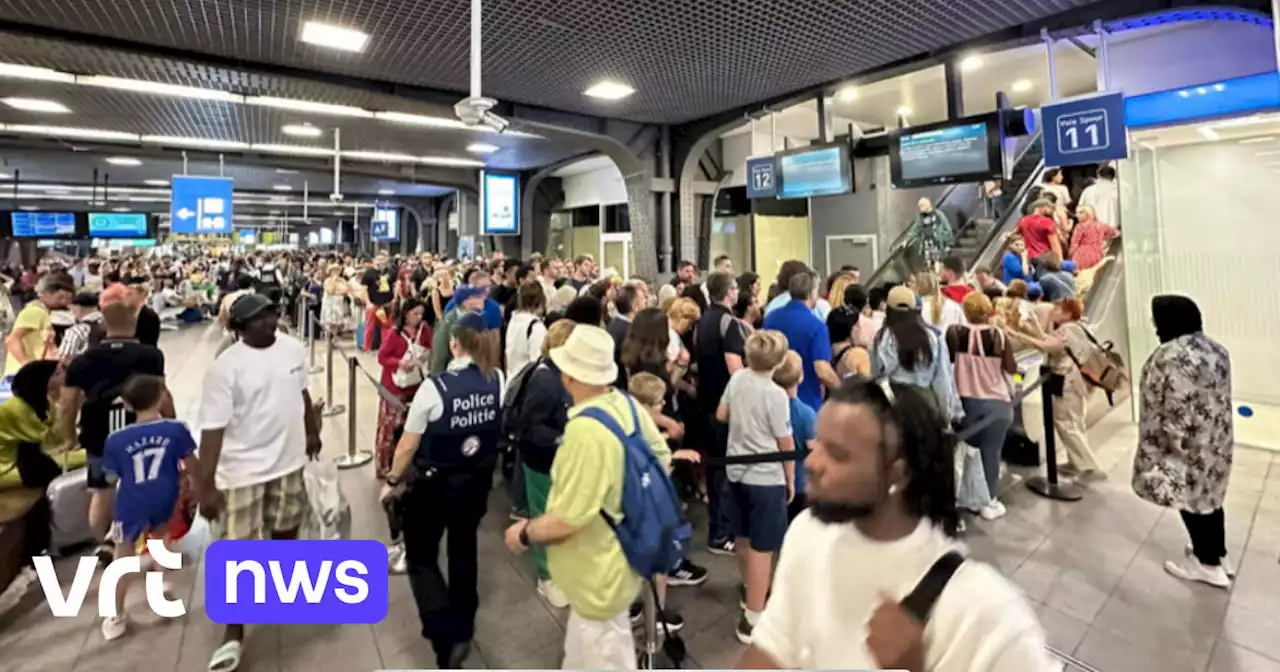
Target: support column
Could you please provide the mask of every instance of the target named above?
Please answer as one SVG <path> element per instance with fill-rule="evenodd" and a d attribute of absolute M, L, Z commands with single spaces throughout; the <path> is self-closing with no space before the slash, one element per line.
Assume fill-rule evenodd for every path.
<path fill-rule="evenodd" d="M 816 103 L 818 119 L 818 143 L 825 143 L 829 141 L 828 126 L 828 119 L 826 105 L 826 98 L 825 93 L 820 93 L 816 98 Z"/>
<path fill-rule="evenodd" d="M 659 269 L 656 242 L 652 212 L 654 200 L 650 172 L 640 171 L 623 177 L 628 197 L 628 210 L 632 234 L 631 243 L 637 265 L 632 274 L 652 279 L 657 279 Z"/>
<path fill-rule="evenodd" d="M 659 198 L 660 205 L 659 222 L 659 271 L 670 274 L 674 269 L 672 242 L 672 195 L 670 191 L 665 191 Z M 664 125 L 661 129 L 660 142 L 660 154 L 659 173 L 661 177 L 670 178 L 672 174 L 674 159 L 671 153 L 672 147 L 669 126 Z M 648 276 L 656 283 L 656 276 Z"/>
<path fill-rule="evenodd" d="M 953 58 L 946 61 L 944 67 L 944 75 L 948 120 L 957 120 L 965 116 L 963 101 L 963 77 L 959 59 Z"/>

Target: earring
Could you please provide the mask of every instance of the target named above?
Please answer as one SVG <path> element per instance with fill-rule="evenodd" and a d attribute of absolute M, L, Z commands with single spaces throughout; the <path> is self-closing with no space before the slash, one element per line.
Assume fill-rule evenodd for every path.
<path fill-rule="evenodd" d="M 897 484 L 891 484 L 888 489 L 888 494 L 891 496 L 896 494 L 898 490 Z"/>

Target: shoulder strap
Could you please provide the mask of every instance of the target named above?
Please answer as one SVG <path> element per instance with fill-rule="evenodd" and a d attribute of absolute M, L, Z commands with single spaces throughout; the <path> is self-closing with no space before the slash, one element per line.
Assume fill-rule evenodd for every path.
<path fill-rule="evenodd" d="M 957 551 L 951 551 L 938 558 L 911 592 L 900 601 L 900 605 L 922 623 L 926 623 L 937 600 L 955 573 L 966 559 Z"/>
<path fill-rule="evenodd" d="M 511 408 L 519 409 L 525 396 L 531 377 L 536 370 L 543 362 L 542 358 L 539 358 L 526 365 L 527 366 L 515 375 L 521 379 L 520 386 L 512 402 Z"/>
<path fill-rule="evenodd" d="M 623 445 L 624 452 L 628 436 L 617 421 L 605 410 L 597 407 L 584 409 L 579 415 L 579 417 L 587 417 L 597 421 L 613 434 Z"/>
<path fill-rule="evenodd" d="M 719 326 L 719 329 L 722 340 L 725 338 L 729 329 L 732 325 L 735 318 L 729 313 L 722 315 Z"/>
<path fill-rule="evenodd" d="M 525 337 L 527 341 L 531 337 L 532 333 L 537 325 L 539 321 L 535 316 L 530 322 L 527 328 Z"/>

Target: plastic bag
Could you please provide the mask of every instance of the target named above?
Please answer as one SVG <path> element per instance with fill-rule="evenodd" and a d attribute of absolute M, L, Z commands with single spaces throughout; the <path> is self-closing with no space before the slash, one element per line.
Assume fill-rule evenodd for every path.
<path fill-rule="evenodd" d="M 986 483 L 985 472 L 979 449 L 964 443 L 959 443 L 955 455 L 956 501 L 957 508 L 977 511 L 988 505 L 993 500 Z"/>
<path fill-rule="evenodd" d="M 343 496 L 339 483 L 338 469 L 332 462 L 316 460 L 308 462 L 303 471 L 304 484 L 308 503 L 308 510 L 299 538 L 311 540 L 329 540 L 346 539 L 350 537 L 351 523 L 351 513 L 348 501 Z"/>
<path fill-rule="evenodd" d="M 202 561 L 206 550 L 215 540 L 212 528 L 208 520 L 197 514 L 192 521 L 190 527 L 174 544 L 174 548 L 194 563 Z"/>

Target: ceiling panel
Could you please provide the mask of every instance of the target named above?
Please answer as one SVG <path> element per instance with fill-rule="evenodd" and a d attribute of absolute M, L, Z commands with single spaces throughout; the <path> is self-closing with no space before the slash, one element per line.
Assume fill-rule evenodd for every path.
<path fill-rule="evenodd" d="M 922 0 L 611 0 L 486 0 L 485 5 L 485 93 L 504 100 L 648 122 L 681 122 L 820 84 L 1092 3 L 1096 0 L 954 0 L 945 3 Z M 469 3 L 463 0 L 111 0 L 0 0 L 0 18 L 191 51 L 462 92 L 468 83 Z M 158 81 L 235 81 L 230 73 L 116 54 L 63 53 L 55 49 L 37 49 L 28 55 L 33 64 L 80 58 L 88 71 L 108 67 Z M 372 36 L 363 53 L 350 53 L 304 44 L 298 38 L 302 24 L 309 19 L 359 29 Z M 588 86 L 607 77 L 631 84 L 639 93 L 621 102 L 594 101 L 580 95 Z M 235 83 L 248 89 L 263 84 L 251 77 Z"/>

